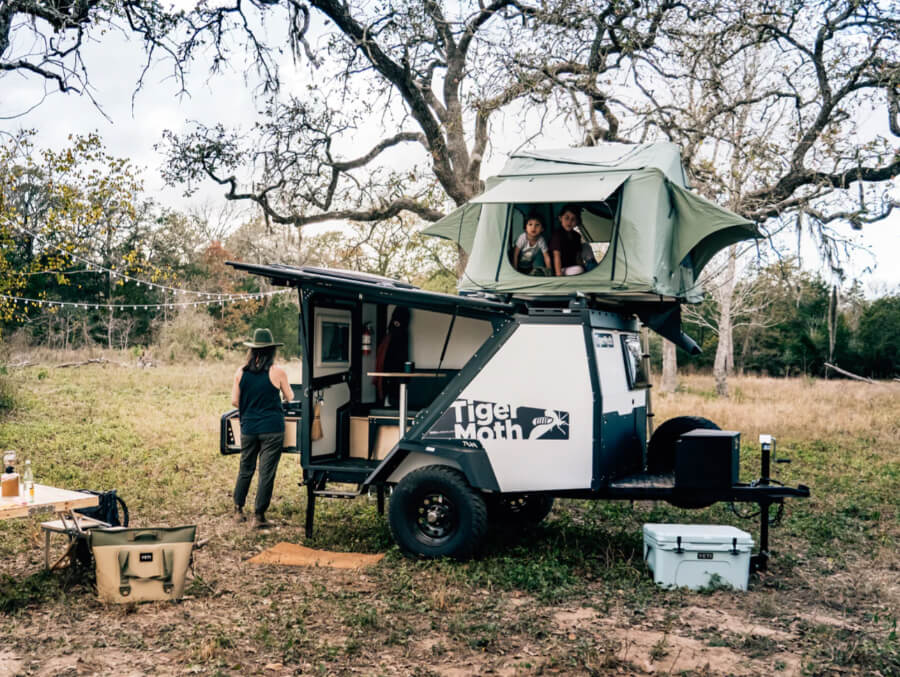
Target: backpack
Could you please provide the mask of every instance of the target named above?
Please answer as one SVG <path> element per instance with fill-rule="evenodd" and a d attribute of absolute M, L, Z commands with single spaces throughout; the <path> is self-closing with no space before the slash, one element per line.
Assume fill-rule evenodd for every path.
<path fill-rule="evenodd" d="M 81 514 L 106 523 L 112 526 L 120 526 L 127 527 L 129 523 L 129 512 L 126 504 L 122 498 L 118 496 L 115 489 L 103 492 L 84 489 L 80 489 L 81 492 L 95 495 L 99 497 L 99 502 L 97 506 L 76 509 L 75 511 Z M 122 522 L 120 520 L 118 507 L 121 506 L 123 518 Z"/>

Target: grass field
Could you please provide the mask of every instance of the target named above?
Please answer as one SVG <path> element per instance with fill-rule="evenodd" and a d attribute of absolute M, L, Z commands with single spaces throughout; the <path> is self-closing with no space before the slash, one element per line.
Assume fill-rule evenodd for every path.
<path fill-rule="evenodd" d="M 897 617 L 900 613 L 900 385 L 735 377 L 730 401 L 715 399 L 711 378 L 686 377 L 678 394 L 654 397 L 659 421 L 678 414 L 700 415 L 743 433 L 742 480 L 758 475 L 758 433 L 774 433 L 780 453 L 794 462 L 776 467 L 783 482 L 809 484 L 813 498 L 790 502 L 781 525 L 772 531 L 774 555 L 768 574 L 752 577 L 749 593 L 713 590 L 696 593 L 656 589 L 642 561 L 640 526 L 650 520 L 732 524 L 756 533 L 755 523 L 741 521 L 724 505 L 686 512 L 663 504 L 559 501 L 545 524 L 524 530 L 492 530 L 482 556 L 468 563 L 411 561 L 399 555 L 373 500 L 319 501 L 314 539 L 303 539 L 304 496 L 297 457 L 283 457 L 270 516 L 279 524 L 266 534 L 233 525 L 229 516 L 237 458 L 218 455 L 218 415 L 227 409 L 231 363 L 139 369 L 111 364 L 60 369 L 49 363 L 10 371 L 14 408 L 0 416 L 0 448 L 17 448 L 33 460 L 38 481 L 71 488 L 116 488 L 128 502 L 134 526 L 195 523 L 210 545 L 198 552 L 187 596 L 181 603 L 106 607 L 95 600 L 91 587 L 73 572 L 43 573 L 39 518 L 0 522 L 0 674 L 414 674 L 418 675 L 521 674 L 900 674 Z M 388 553 L 380 564 L 363 571 L 255 566 L 245 560 L 281 540 L 337 550 Z"/>

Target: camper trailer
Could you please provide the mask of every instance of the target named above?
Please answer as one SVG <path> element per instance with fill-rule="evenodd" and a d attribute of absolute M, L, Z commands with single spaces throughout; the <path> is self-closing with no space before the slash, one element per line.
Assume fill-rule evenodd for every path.
<path fill-rule="evenodd" d="M 429 234 L 456 240 L 470 255 L 458 296 L 429 292 L 394 280 L 354 272 L 270 264 L 231 263 L 235 268 L 299 290 L 299 332 L 304 358 L 298 401 L 289 405 L 287 444 L 299 457 L 307 493 L 306 529 L 311 536 L 317 498 L 350 498 L 371 490 L 377 494 L 381 510 L 389 493 L 388 517 L 392 533 L 403 552 L 423 557 L 467 557 L 477 550 L 491 519 L 539 522 L 550 511 L 554 498 L 665 500 L 682 507 L 699 508 L 720 501 L 757 503 L 761 507 L 759 569 L 766 565 L 770 505 L 810 494 L 806 486 L 786 487 L 769 480 L 772 440 L 765 439 L 761 478 L 745 483 L 738 478 L 740 435 L 699 417 L 677 417 L 652 429 L 646 352 L 639 337 L 642 323 L 692 352 L 698 346 L 680 330 L 680 304 L 699 299 L 698 274 L 718 249 L 757 235 L 753 224 L 693 194 L 687 189 L 677 150 L 671 145 L 607 146 L 515 155 L 482 195 L 426 230 Z M 578 231 L 585 247 L 580 274 L 566 276 L 525 274 L 515 266 L 514 248 L 527 219 L 540 214 L 548 241 L 559 227 L 561 211 L 577 209 Z M 237 410 L 221 417 L 221 453 L 240 452 Z"/>

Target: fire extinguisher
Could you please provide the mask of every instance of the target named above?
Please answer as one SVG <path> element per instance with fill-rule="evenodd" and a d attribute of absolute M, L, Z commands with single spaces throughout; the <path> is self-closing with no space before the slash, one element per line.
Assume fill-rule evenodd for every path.
<path fill-rule="evenodd" d="M 361 338 L 361 347 L 362 355 L 367 356 L 371 354 L 372 350 L 372 336 L 371 325 L 367 323 L 364 327 Z"/>

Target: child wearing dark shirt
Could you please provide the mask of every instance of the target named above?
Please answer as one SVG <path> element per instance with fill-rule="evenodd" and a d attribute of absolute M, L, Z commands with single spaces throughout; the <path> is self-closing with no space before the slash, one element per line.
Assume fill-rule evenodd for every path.
<path fill-rule="evenodd" d="M 577 205 L 567 204 L 563 208 L 559 215 L 559 219 L 561 228 L 556 231 L 551 238 L 549 249 L 551 253 L 553 265 L 553 272 L 557 276 L 582 274 L 585 270 L 581 263 L 582 239 L 576 228 L 580 223 L 580 209 Z"/>

